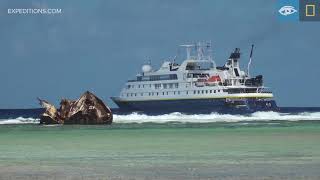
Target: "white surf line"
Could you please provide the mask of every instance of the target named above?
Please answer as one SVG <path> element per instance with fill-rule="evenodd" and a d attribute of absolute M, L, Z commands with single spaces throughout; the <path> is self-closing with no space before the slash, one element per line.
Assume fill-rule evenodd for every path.
<path fill-rule="evenodd" d="M 242 115 L 218 114 L 217 113 L 207 114 L 187 115 L 179 113 L 175 113 L 167 114 L 163 115 L 151 116 L 140 114 L 135 113 L 127 115 L 114 115 L 114 123 L 141 123 L 148 122 L 163 123 L 175 121 L 180 122 L 200 123 L 217 122 L 229 122 L 252 121 L 260 121 L 283 120 L 289 121 L 312 120 L 320 120 L 320 112 L 308 113 L 300 113 L 295 115 L 293 114 L 273 112 L 257 112 L 248 116 Z"/>

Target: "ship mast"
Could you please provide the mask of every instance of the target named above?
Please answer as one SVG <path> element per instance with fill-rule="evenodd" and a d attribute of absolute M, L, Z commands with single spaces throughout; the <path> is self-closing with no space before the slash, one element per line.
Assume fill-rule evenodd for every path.
<path fill-rule="evenodd" d="M 213 61 L 212 56 L 212 50 L 211 41 L 207 42 L 200 42 L 192 44 L 188 44 L 180 45 L 180 47 L 185 47 L 186 49 L 186 55 L 187 55 L 186 59 L 189 60 L 196 60 L 201 61 L 201 60 L 205 61 L 209 61 L 212 62 L 213 68 L 216 69 L 216 63 Z M 192 54 L 190 54 L 194 52 L 195 54 L 193 57 Z"/>
<path fill-rule="evenodd" d="M 250 66 L 252 61 L 252 57 L 254 45 L 252 44 L 250 55 L 250 56 L 247 68 L 247 74 L 249 78 L 250 76 Z"/>
<path fill-rule="evenodd" d="M 187 60 L 191 59 L 191 53 L 192 47 L 196 46 L 195 45 L 191 45 L 185 44 L 187 45 L 180 45 L 181 47 L 185 47 L 186 48 L 187 56 Z"/>
<path fill-rule="evenodd" d="M 211 46 L 211 42 L 197 42 L 199 43 L 189 44 L 180 45 L 181 47 L 185 47 L 186 49 L 187 60 L 189 60 L 192 58 L 191 54 L 194 47 L 195 53 L 196 51 L 196 56 L 194 58 L 197 60 L 208 60 L 212 61 L 212 57 L 211 55 L 212 51 Z"/>

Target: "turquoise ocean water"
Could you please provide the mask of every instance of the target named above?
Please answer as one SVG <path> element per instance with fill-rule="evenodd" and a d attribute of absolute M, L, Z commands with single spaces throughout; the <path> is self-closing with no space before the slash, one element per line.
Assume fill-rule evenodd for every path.
<path fill-rule="evenodd" d="M 56 126 L 38 126 L 38 119 L 21 117 L 12 119 L 8 118 L 0 120 L 0 179 L 320 179 L 320 113 L 316 112 L 310 113 L 289 114 L 270 112 L 259 112 L 248 116 L 234 115 L 185 115 L 177 113 L 158 116 L 150 116 L 134 114 L 128 115 L 116 115 L 112 126 L 84 126 L 80 125 Z"/>

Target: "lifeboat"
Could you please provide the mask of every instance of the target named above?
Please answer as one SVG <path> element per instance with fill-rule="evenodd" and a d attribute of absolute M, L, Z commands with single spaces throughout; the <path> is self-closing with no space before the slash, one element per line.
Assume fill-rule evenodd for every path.
<path fill-rule="evenodd" d="M 205 84 L 208 86 L 213 86 L 218 85 L 221 81 L 221 79 L 219 75 L 215 75 L 217 76 L 212 76 L 206 80 Z"/>

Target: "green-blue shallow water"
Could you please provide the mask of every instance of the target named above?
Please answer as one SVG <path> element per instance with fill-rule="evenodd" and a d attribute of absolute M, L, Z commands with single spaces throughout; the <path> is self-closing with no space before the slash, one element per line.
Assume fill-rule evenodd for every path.
<path fill-rule="evenodd" d="M 279 121 L 270 122 L 204 123 L 116 123 L 110 126 L 50 126 L 28 125 L 0 125 L 0 179 L 320 179 L 320 121 L 301 121 L 297 122 Z"/>

